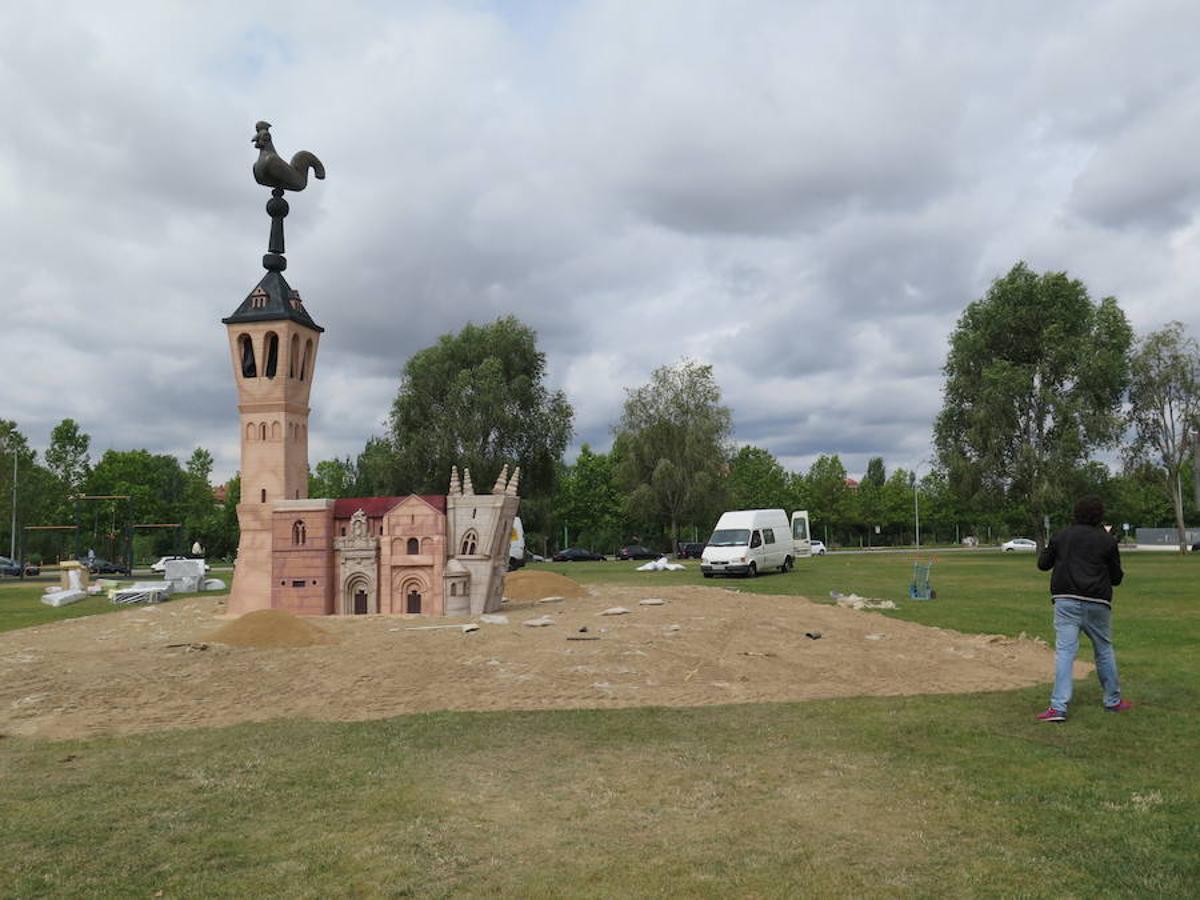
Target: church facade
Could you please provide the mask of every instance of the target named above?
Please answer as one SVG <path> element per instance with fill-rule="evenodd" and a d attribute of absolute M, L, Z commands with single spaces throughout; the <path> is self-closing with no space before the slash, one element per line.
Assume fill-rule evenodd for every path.
<path fill-rule="evenodd" d="M 513 523 L 518 507 L 519 470 L 504 467 L 489 494 L 476 494 L 469 470 L 451 472 L 447 495 L 317 499 L 307 497 L 309 399 L 321 332 L 280 270 L 270 270 L 232 315 L 222 320 L 226 327 L 238 395 L 242 495 L 237 510 L 241 533 L 228 610 L 236 615 L 268 607 L 305 615 L 401 614 L 464 616 L 499 609 Z"/>

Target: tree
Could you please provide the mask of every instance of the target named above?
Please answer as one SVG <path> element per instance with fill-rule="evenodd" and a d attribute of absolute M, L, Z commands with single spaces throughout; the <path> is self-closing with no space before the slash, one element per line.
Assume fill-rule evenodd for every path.
<path fill-rule="evenodd" d="M 1026 522 L 1040 541 L 1044 539 L 1043 516 L 1068 502 L 1066 494 L 1075 472 L 1094 450 L 1114 445 L 1121 433 L 1120 403 L 1128 380 L 1128 352 L 1133 333 L 1114 297 L 1092 302 L 1084 285 L 1062 273 L 1036 274 L 1020 262 L 1008 274 L 992 283 L 985 297 L 968 305 L 952 334 L 946 363 L 943 406 L 934 428 L 940 468 L 946 472 L 957 494 L 979 509 L 1003 504 L 1024 507 Z"/>
<path fill-rule="evenodd" d="M 336 499 L 356 496 L 356 472 L 354 462 L 348 457 L 344 459 L 323 460 L 317 463 L 315 470 L 309 477 L 309 487 L 308 492 L 310 497 Z"/>
<path fill-rule="evenodd" d="M 0 509 L 4 511 L 0 519 L 0 553 L 16 552 L 20 543 L 20 530 L 24 524 L 35 524 L 36 509 L 41 493 L 33 488 L 32 476 L 36 469 L 48 475 L 36 462 L 36 452 L 29 447 L 27 438 L 19 431 L 16 421 L 0 419 Z M 17 531 L 11 530 L 15 518 Z M 16 480 L 14 484 L 14 469 Z"/>
<path fill-rule="evenodd" d="M 556 522 L 567 529 L 572 541 L 590 548 L 613 546 L 623 539 L 621 510 L 622 499 L 614 481 L 613 462 L 610 454 L 594 453 L 586 442 L 573 465 L 565 467 L 557 483 L 554 499 L 554 515 Z"/>
<path fill-rule="evenodd" d="M 476 486 L 488 490 L 504 464 L 520 464 L 522 471 L 520 486 L 523 497 L 550 494 L 557 468 L 572 433 L 573 410 L 561 391 L 550 391 L 545 384 L 545 355 L 536 349 L 536 332 L 510 315 L 485 326 L 469 324 L 456 334 L 442 336 L 437 344 L 416 353 L 406 365 L 390 417 L 390 434 L 394 458 L 391 492 L 443 492 L 447 487 L 451 466 L 470 469 Z"/>
<path fill-rule="evenodd" d="M 872 457 L 868 462 L 866 473 L 862 482 L 862 486 L 870 485 L 876 488 L 882 488 L 887 481 L 885 464 L 882 457 Z"/>
<path fill-rule="evenodd" d="M 1196 439 L 1196 430 L 1200 425 L 1200 348 L 1195 340 L 1185 335 L 1182 323 L 1172 322 L 1159 330 L 1146 335 L 1138 341 L 1131 357 L 1130 409 L 1129 420 L 1135 437 L 1127 452 L 1127 457 L 1131 462 L 1144 459 L 1160 471 L 1162 485 L 1172 504 L 1180 551 L 1188 549 L 1183 502 L 1183 474 Z"/>
<path fill-rule="evenodd" d="M 89 454 L 90 436 L 80 430 L 79 425 L 72 419 L 68 418 L 63 420 L 52 430 L 50 444 L 45 453 L 45 462 L 48 469 L 60 479 L 69 494 L 78 493 L 85 481 L 89 471 Z"/>
<path fill-rule="evenodd" d="M 837 453 L 831 456 L 822 454 L 812 465 L 806 475 L 808 508 L 815 532 L 817 525 L 835 530 L 847 523 L 850 503 L 850 490 L 846 482 L 847 472 Z"/>
<path fill-rule="evenodd" d="M 626 506 L 632 516 L 656 522 L 668 529 L 672 545 L 678 540 L 679 525 L 689 520 L 709 521 L 723 505 L 720 495 L 724 471 L 729 455 L 732 420 L 729 409 L 720 403 L 720 390 L 713 377 L 712 366 L 685 359 L 676 365 L 660 367 L 653 372 L 649 383 L 628 391 L 621 418 L 615 429 L 614 453 L 618 456 L 617 481 L 627 495 Z"/>
<path fill-rule="evenodd" d="M 740 448 L 731 459 L 726 484 L 730 507 L 737 509 L 757 509 L 786 507 L 790 500 L 790 488 L 788 474 L 771 453 L 763 448 L 748 445 Z"/>
<path fill-rule="evenodd" d="M 123 495 L 131 497 L 129 501 L 97 501 L 103 505 L 92 505 L 82 512 L 92 515 L 91 529 L 84 518 L 85 542 L 107 547 L 107 552 L 115 556 L 121 555 L 119 542 L 121 531 L 122 520 L 131 517 L 142 523 L 166 523 L 182 521 L 187 504 L 188 476 L 175 457 L 168 454 L 152 454 L 144 449 L 128 451 L 107 450 L 89 475 L 86 492 L 95 495 Z M 135 555 L 160 554 L 174 550 L 174 535 L 165 529 L 152 534 L 138 535 Z"/>

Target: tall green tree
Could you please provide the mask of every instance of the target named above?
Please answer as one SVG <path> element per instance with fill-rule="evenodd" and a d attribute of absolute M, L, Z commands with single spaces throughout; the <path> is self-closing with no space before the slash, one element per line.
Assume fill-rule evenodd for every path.
<path fill-rule="evenodd" d="M 615 428 L 614 452 L 618 457 L 617 481 L 627 496 L 627 508 L 632 517 L 657 522 L 668 531 L 673 545 L 678 539 L 680 525 L 689 522 L 706 525 L 722 507 L 722 482 L 730 451 L 732 420 L 730 410 L 721 404 L 721 395 L 711 366 L 685 359 L 676 364 L 655 369 L 648 384 L 628 390 L 622 416 Z"/>
<path fill-rule="evenodd" d="M 838 454 L 826 455 L 822 454 L 812 465 L 806 475 L 808 508 L 814 532 L 827 528 L 835 532 L 850 522 L 850 490 L 846 482 L 847 472 Z"/>
<path fill-rule="evenodd" d="M 37 464 L 37 455 L 14 421 L 0 419 L 0 511 L 0 554 L 17 553 L 21 542 L 21 529 L 27 524 L 46 524 L 38 520 L 39 507 L 46 494 L 41 489 L 50 479 L 48 472 Z M 16 531 L 12 530 L 15 518 Z"/>
<path fill-rule="evenodd" d="M 566 529 L 569 541 L 592 549 L 611 548 L 623 540 L 622 497 L 615 483 L 613 460 L 609 454 L 595 453 L 585 442 L 574 464 L 565 467 L 558 481 L 554 497 L 554 519 L 557 527 Z"/>
<path fill-rule="evenodd" d="M 184 520 L 188 493 L 188 475 L 173 455 L 153 454 L 144 449 L 127 451 L 107 450 L 92 470 L 85 489 L 89 495 L 128 495 L 129 501 L 90 501 L 81 511 L 86 543 L 96 548 L 98 554 L 121 555 L 120 538 L 124 524 L 171 523 Z M 175 535 L 167 530 L 137 536 L 138 554 L 160 554 L 177 550 Z"/>
<path fill-rule="evenodd" d="M 1130 409 L 1129 420 L 1135 437 L 1127 450 L 1127 458 L 1132 462 L 1143 460 L 1156 468 L 1161 476 L 1161 483 L 1172 505 L 1180 552 L 1188 549 L 1184 512 L 1183 475 L 1196 442 L 1196 429 L 1200 427 L 1200 348 L 1195 340 L 1186 334 L 1182 323 L 1176 321 L 1144 336 L 1137 343 L 1131 357 Z"/>
<path fill-rule="evenodd" d="M 1043 517 L 1064 504 L 1074 473 L 1096 450 L 1116 444 L 1122 429 L 1121 402 L 1128 380 L 1128 353 L 1133 334 L 1115 298 L 1092 302 L 1085 285 L 1061 272 L 1035 273 L 1021 262 L 991 284 L 986 296 L 968 305 L 952 334 L 946 363 L 943 407 L 934 426 L 939 463 L 960 495 L 980 506 L 1006 503 L 1023 508 L 1030 532 L 1044 541 Z"/>
<path fill-rule="evenodd" d="M 45 461 L 47 468 L 61 480 L 69 494 L 78 493 L 86 480 L 90 467 L 89 451 L 90 436 L 82 431 L 76 421 L 66 417 L 52 431 L 49 445 L 45 453 Z"/>
<path fill-rule="evenodd" d="M 783 508 L 790 505 L 791 493 L 787 472 L 767 449 L 747 445 L 739 448 L 730 461 L 726 487 L 731 509 L 746 509 Z"/>
<path fill-rule="evenodd" d="M 390 418 L 390 435 L 394 456 L 391 492 L 431 493 L 446 490 L 451 467 L 470 468 L 475 485 L 487 490 L 504 464 L 520 464 L 522 496 L 550 495 L 556 471 L 572 433 L 573 411 L 564 394 L 547 388 L 545 355 L 537 349 L 535 332 L 510 315 L 487 325 L 467 325 L 459 333 L 442 336 L 436 345 L 417 352 L 406 364 Z"/>

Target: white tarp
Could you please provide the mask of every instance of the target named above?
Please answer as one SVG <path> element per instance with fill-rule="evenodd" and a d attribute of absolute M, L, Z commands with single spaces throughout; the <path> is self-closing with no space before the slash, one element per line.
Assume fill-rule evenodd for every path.
<path fill-rule="evenodd" d="M 637 571 L 678 571 L 683 570 L 686 568 L 683 564 L 669 562 L 665 555 L 656 560 L 645 564 L 641 566 L 637 567 Z"/>

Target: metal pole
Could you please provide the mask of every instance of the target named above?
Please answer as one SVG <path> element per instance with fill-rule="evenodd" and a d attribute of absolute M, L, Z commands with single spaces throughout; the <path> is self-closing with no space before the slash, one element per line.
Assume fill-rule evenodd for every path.
<path fill-rule="evenodd" d="M 915 529 L 915 538 L 916 548 L 920 550 L 920 530 L 919 507 L 919 495 L 918 484 L 914 477 L 914 507 Z"/>
<path fill-rule="evenodd" d="M 10 537 L 10 558 L 15 558 L 16 540 L 17 493 L 17 472 L 18 458 L 15 447 L 12 448 L 13 460 L 13 475 L 12 498 L 11 525 L 12 531 Z"/>

